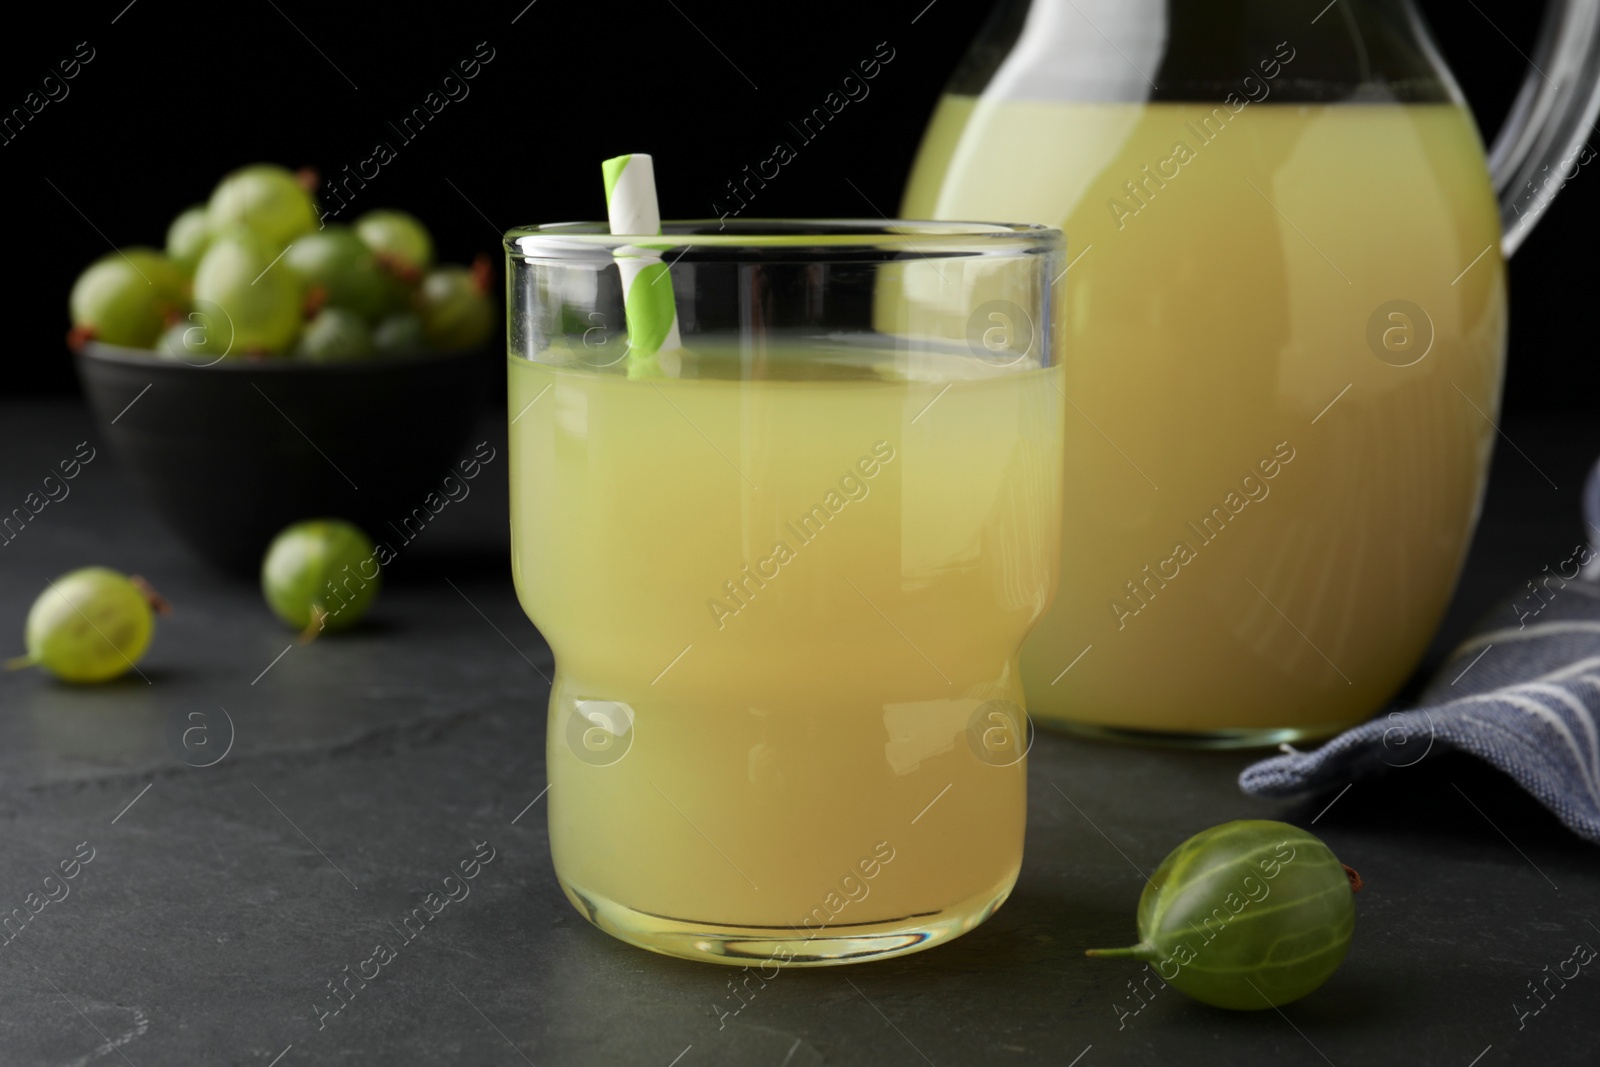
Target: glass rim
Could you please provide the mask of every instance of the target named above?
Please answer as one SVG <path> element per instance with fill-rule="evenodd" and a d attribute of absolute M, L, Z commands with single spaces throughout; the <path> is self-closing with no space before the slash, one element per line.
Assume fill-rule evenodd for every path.
<path fill-rule="evenodd" d="M 771 218 L 711 219 L 663 220 L 661 234 L 621 235 L 611 233 L 607 222 L 579 221 L 516 227 L 504 233 L 503 246 L 507 254 L 523 258 L 556 259 L 593 255 L 596 250 L 635 245 L 660 250 L 703 249 L 840 252 L 869 249 L 927 253 L 993 255 L 1062 252 L 1066 243 L 1062 230 L 1041 224 L 972 221 L 842 218 Z"/>

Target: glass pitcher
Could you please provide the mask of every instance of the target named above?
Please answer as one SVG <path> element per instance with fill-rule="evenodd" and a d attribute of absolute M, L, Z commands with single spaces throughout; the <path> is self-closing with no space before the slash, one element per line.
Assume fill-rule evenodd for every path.
<path fill-rule="evenodd" d="M 1496 431 L 1506 335 L 1506 260 L 1558 190 L 1593 155 L 1582 140 L 1599 109 L 1600 17 L 1592 0 L 1552 3 L 1528 81 L 1487 161 L 1471 115 L 1410 0 L 1003 0 L 956 74 L 926 133 L 902 207 L 905 218 L 1037 220 L 1066 230 L 1068 266 L 1054 292 L 1065 319 L 1067 432 L 1061 582 L 1054 606 L 1023 651 L 1028 708 L 1039 719 L 1102 736 L 1221 746 L 1325 737 L 1375 713 L 1415 668 L 1448 604 L 1477 518 Z"/>

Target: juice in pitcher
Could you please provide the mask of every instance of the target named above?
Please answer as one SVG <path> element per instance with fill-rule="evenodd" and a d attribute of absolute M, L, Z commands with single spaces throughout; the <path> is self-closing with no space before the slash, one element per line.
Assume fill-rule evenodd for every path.
<path fill-rule="evenodd" d="M 1266 92 L 1213 102 L 1036 99 L 1037 86 L 1000 72 L 983 95 L 947 95 L 929 128 L 902 210 L 907 217 L 1035 219 L 1066 230 L 1071 265 L 1065 276 L 1067 409 L 1060 595 L 1025 647 L 1022 669 L 1032 714 L 1093 733 L 1209 744 L 1260 743 L 1329 735 L 1374 713 L 1412 671 L 1445 610 L 1470 539 L 1495 433 L 1506 321 L 1505 274 L 1496 206 L 1473 119 L 1455 102 L 1281 102 L 1297 66 L 1293 42 L 1264 50 L 1278 77 Z"/>

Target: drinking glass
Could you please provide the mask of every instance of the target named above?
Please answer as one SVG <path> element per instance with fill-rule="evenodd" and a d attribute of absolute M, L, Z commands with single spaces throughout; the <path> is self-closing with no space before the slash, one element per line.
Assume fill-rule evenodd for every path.
<path fill-rule="evenodd" d="M 591 923 L 628 942 L 669 955 L 734 964 L 819 965 L 910 953 L 972 930 L 1006 899 L 1022 861 L 1028 728 L 1017 666 L 1021 642 L 1052 600 L 1058 560 L 1064 412 L 1056 298 L 1064 257 L 1061 232 L 1038 226 L 908 221 L 726 221 L 667 223 L 661 236 L 610 235 L 603 224 L 540 225 L 506 234 L 512 560 L 519 599 L 556 657 L 546 736 L 550 845 L 557 876 L 569 900 Z M 615 256 L 646 249 L 665 264 L 683 346 L 653 354 L 630 345 L 628 309 Z"/>

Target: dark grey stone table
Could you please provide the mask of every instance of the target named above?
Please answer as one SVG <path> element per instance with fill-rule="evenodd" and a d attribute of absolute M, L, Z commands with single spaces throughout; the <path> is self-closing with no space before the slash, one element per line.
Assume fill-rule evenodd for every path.
<path fill-rule="evenodd" d="M 0 915 L 36 904 L 60 861 L 93 854 L 0 952 L 0 1065 L 584 1064 L 695 1065 L 934 1064 L 1594 1064 L 1600 975 L 1586 971 L 1519 1025 L 1516 1004 L 1582 940 L 1600 946 L 1600 849 L 1580 842 L 1506 780 L 1465 758 L 1441 756 L 1296 807 L 1248 800 L 1234 786 L 1247 755 L 1116 748 L 1043 735 L 1032 752 L 1027 857 L 1015 895 L 989 923 L 945 948 L 858 968 L 785 972 L 735 1006 L 729 971 L 637 951 L 586 926 L 561 896 L 549 863 L 543 804 L 542 722 L 551 655 L 518 607 L 508 578 L 503 446 L 501 459 L 400 554 L 369 626 L 341 638 L 295 647 L 250 586 L 214 577 L 167 538 L 105 450 L 0 553 L 0 654 L 20 650 L 22 617 L 47 577 L 90 562 L 148 575 L 177 606 L 137 674 L 102 688 L 68 689 L 30 671 L 0 678 Z M 1352 954 L 1327 987 L 1278 1013 L 1224 1014 L 1163 990 L 1135 1015 L 1128 985 L 1138 965 L 1082 958 L 1085 946 L 1129 943 L 1142 877 L 1182 838 L 1213 823 L 1256 815 L 1308 823 L 1366 877 Z M 1434 656 L 1496 598 L 1567 556 L 1582 534 L 1574 506 L 1584 467 L 1600 448 L 1595 423 L 1506 426 L 1524 456 L 1503 444 L 1467 576 Z M 0 405 L 0 511 L 8 511 L 93 432 L 76 403 Z M 168 745 L 173 726 L 223 712 L 235 727 L 232 749 L 212 767 L 190 767 Z M 494 857 L 419 936 L 401 938 L 399 919 L 474 851 Z M 382 940 L 395 954 L 336 1016 L 330 984 L 360 967 Z M 503 440 L 503 419 L 483 431 Z"/>

